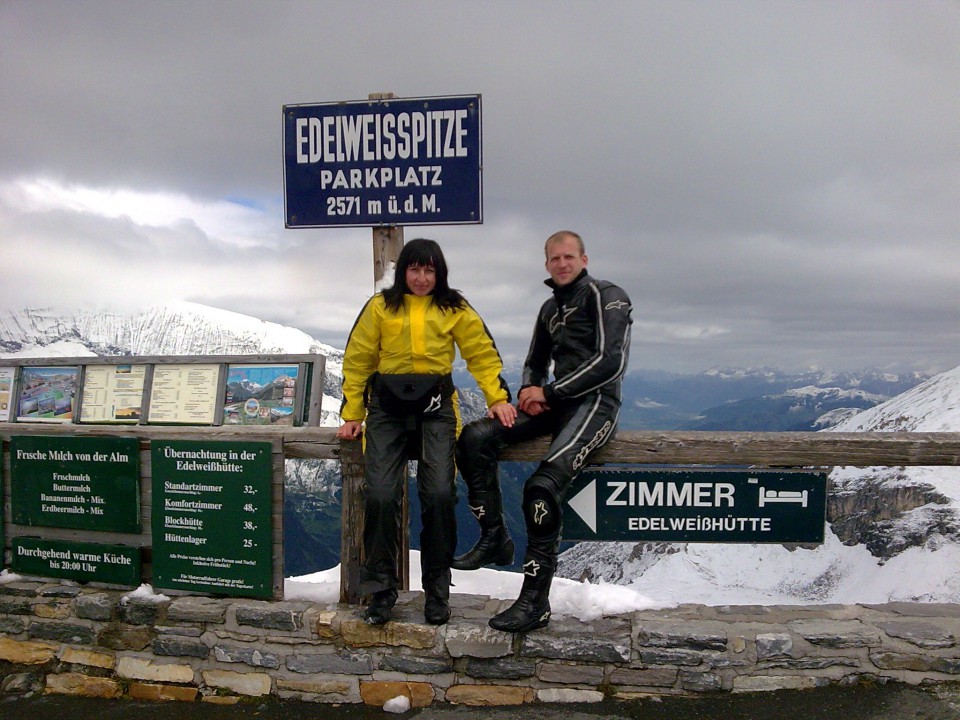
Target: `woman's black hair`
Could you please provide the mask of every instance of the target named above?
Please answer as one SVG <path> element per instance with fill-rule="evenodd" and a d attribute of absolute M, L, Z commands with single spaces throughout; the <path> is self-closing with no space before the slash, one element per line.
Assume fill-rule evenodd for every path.
<path fill-rule="evenodd" d="M 411 266 L 430 265 L 436 270 L 436 284 L 432 293 L 433 303 L 442 309 L 458 309 L 464 307 L 466 301 L 458 290 L 450 288 L 448 278 L 448 269 L 441 249 L 438 243 L 430 239 L 418 238 L 410 241 L 403 246 L 396 264 L 393 286 L 382 291 L 387 308 L 394 312 L 399 311 L 403 303 L 403 295 L 411 292 L 406 283 L 406 271 Z"/>

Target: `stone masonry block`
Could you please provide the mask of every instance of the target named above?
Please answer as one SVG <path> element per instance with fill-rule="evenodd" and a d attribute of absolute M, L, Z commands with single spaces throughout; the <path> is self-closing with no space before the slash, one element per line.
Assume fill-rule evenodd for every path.
<path fill-rule="evenodd" d="M 573 664 L 567 664 L 543 662 L 537 676 L 544 682 L 568 685 L 580 685 L 599 686 L 604 680 L 604 667 L 599 665 Z"/>
<path fill-rule="evenodd" d="M 48 643 L 27 641 L 21 641 L 0 637 L 0 661 L 5 661 L 13 664 L 40 665 L 52 660 L 55 656 L 57 647 Z"/>
<path fill-rule="evenodd" d="M 293 672 L 304 674 L 331 674 L 368 675 L 373 672 L 373 659 L 369 653 L 346 651 L 331 653 L 296 655 L 288 657 L 286 661 L 287 668 Z"/>
<path fill-rule="evenodd" d="M 465 672 L 470 677 L 486 679 L 520 679 L 534 676 L 536 669 L 536 660 L 529 658 L 470 658 L 466 661 Z"/>
<path fill-rule="evenodd" d="M 127 692 L 130 698 L 140 700 L 157 701 L 176 700 L 188 702 L 194 702 L 199 692 L 198 688 L 172 685 L 140 683 L 131 683 Z"/>
<path fill-rule="evenodd" d="M 152 645 L 154 654 L 161 656 L 186 656 L 204 659 L 208 657 L 210 653 L 210 648 L 203 642 L 193 638 L 188 638 L 173 636 L 161 636 L 155 638 Z"/>
<path fill-rule="evenodd" d="M 756 635 L 756 641 L 757 659 L 764 659 L 778 657 L 787 657 L 791 655 L 793 648 L 793 639 L 788 633 L 767 633 Z"/>
<path fill-rule="evenodd" d="M 430 706 L 434 699 L 434 692 L 433 687 L 430 683 L 391 681 L 375 681 L 365 682 L 361 681 L 360 686 L 360 694 L 364 704 L 378 707 L 382 707 L 387 701 L 397 697 L 405 697 L 410 701 L 411 707 L 417 708 Z"/>
<path fill-rule="evenodd" d="M 634 687 L 672 687 L 676 683 L 678 676 L 678 669 L 663 667 L 661 668 L 618 668 L 612 671 L 609 680 L 611 685 Z"/>
<path fill-rule="evenodd" d="M 209 687 L 219 689 L 225 689 L 240 695 L 257 697 L 270 694 L 271 688 L 271 677 L 265 673 L 245 673 L 217 670 L 203 670 L 202 675 L 204 683 Z"/>
<path fill-rule="evenodd" d="M 481 658 L 504 657 L 513 653 L 513 635 L 492 629 L 485 625 L 479 626 L 474 623 L 452 622 L 447 625 L 445 641 L 447 651 L 453 658 L 464 657 L 474 657 Z"/>
<path fill-rule="evenodd" d="M 179 664 L 160 664 L 146 658 L 124 656 L 117 660 L 116 674 L 122 678 L 167 683 L 176 683 L 185 684 L 194 682 L 194 671 L 191 666 Z"/>
<path fill-rule="evenodd" d="M 117 602 L 114 597 L 106 593 L 88 594 L 78 596 L 74 601 L 74 611 L 78 618 L 102 621 L 110 621 L 113 617 L 115 611 L 117 607 Z"/>
<path fill-rule="evenodd" d="M 723 651 L 727 649 L 728 634 L 725 624 L 713 621 L 692 621 L 688 620 L 672 622 L 644 620 L 636 624 L 635 635 L 638 646 L 647 647 Z"/>
<path fill-rule="evenodd" d="M 215 657 L 219 662 L 236 663 L 244 663 L 251 666 L 275 669 L 280 668 L 280 659 L 275 653 L 265 652 L 255 647 L 239 647 L 218 645 L 213 648 Z"/>
<path fill-rule="evenodd" d="M 96 634 L 91 627 L 59 622 L 33 622 L 28 629 L 28 636 L 33 639 L 48 640 L 65 643 L 80 645 L 92 645 Z"/>
<path fill-rule="evenodd" d="M 340 633 L 345 644 L 352 647 L 401 646 L 422 649 L 432 648 L 436 645 L 438 636 L 437 627 L 415 623 L 400 622 L 394 621 L 378 626 L 371 625 L 363 621 L 350 619 L 343 621 L 340 626 Z"/>
<path fill-rule="evenodd" d="M 881 644 L 880 633 L 876 628 L 866 625 L 858 620 L 803 619 L 787 622 L 789 628 L 803 637 L 810 643 L 824 647 L 837 649 L 861 647 L 875 647 Z"/>
<path fill-rule="evenodd" d="M 447 689 L 445 695 L 446 701 L 451 703 L 472 706 L 500 706 L 519 705 L 531 702 L 535 699 L 535 691 L 531 688 L 496 685 L 456 685 Z"/>
<path fill-rule="evenodd" d="M 303 627 L 303 617 L 305 610 L 309 607 L 309 603 L 299 602 L 272 602 L 260 601 L 256 602 L 236 603 L 235 608 L 236 622 L 240 625 L 244 625 L 268 630 L 297 631 Z"/>
<path fill-rule="evenodd" d="M 99 698 L 116 698 L 122 696 L 122 688 L 119 682 L 108 678 L 87 676 L 79 673 L 65 673 L 57 675 L 47 675 L 46 692 L 51 693 L 85 696 Z"/>
<path fill-rule="evenodd" d="M 116 659 L 114 655 L 105 653 L 70 647 L 66 647 L 60 653 L 60 660 L 65 663 L 112 670 L 116 664 Z"/>
<path fill-rule="evenodd" d="M 568 688 L 545 688 L 537 691 L 537 698 L 540 702 L 549 703 L 594 703 L 601 702 L 604 698 L 603 692 L 591 690 Z"/>
<path fill-rule="evenodd" d="M 167 619 L 171 621 L 224 624 L 229 601 L 213 598 L 189 596 L 175 599 L 170 604 L 167 610 Z"/>

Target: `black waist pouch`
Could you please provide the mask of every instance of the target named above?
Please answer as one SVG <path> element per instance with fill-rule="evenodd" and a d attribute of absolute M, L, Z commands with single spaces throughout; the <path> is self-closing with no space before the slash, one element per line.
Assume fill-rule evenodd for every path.
<path fill-rule="evenodd" d="M 368 391 L 374 392 L 382 409 L 395 416 L 428 415 L 438 412 L 444 400 L 452 396 L 455 388 L 450 374 L 386 374 L 374 373 L 368 385 Z"/>

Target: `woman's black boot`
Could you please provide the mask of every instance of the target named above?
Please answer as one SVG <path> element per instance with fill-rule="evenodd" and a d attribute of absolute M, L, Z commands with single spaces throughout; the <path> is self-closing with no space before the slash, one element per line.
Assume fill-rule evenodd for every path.
<path fill-rule="evenodd" d="M 390 620 L 392 616 L 392 610 L 398 597 L 398 593 L 395 587 L 375 592 L 371 601 L 364 614 L 364 619 L 366 623 L 373 625 L 380 625 L 384 624 Z"/>
<path fill-rule="evenodd" d="M 423 579 L 423 587 L 425 595 L 424 616 L 427 623 L 434 625 L 444 625 L 450 618 L 449 596 L 451 580 L 451 570 L 447 569 Z"/>

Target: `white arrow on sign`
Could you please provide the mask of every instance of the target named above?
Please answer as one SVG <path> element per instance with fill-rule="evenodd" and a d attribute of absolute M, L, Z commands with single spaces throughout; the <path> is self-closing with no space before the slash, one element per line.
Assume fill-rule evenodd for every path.
<path fill-rule="evenodd" d="M 586 486 L 574 497 L 568 501 L 569 506 L 576 512 L 591 530 L 592 532 L 597 533 L 596 510 L 596 494 L 595 490 L 596 480 L 591 480 L 591 482 Z"/>

